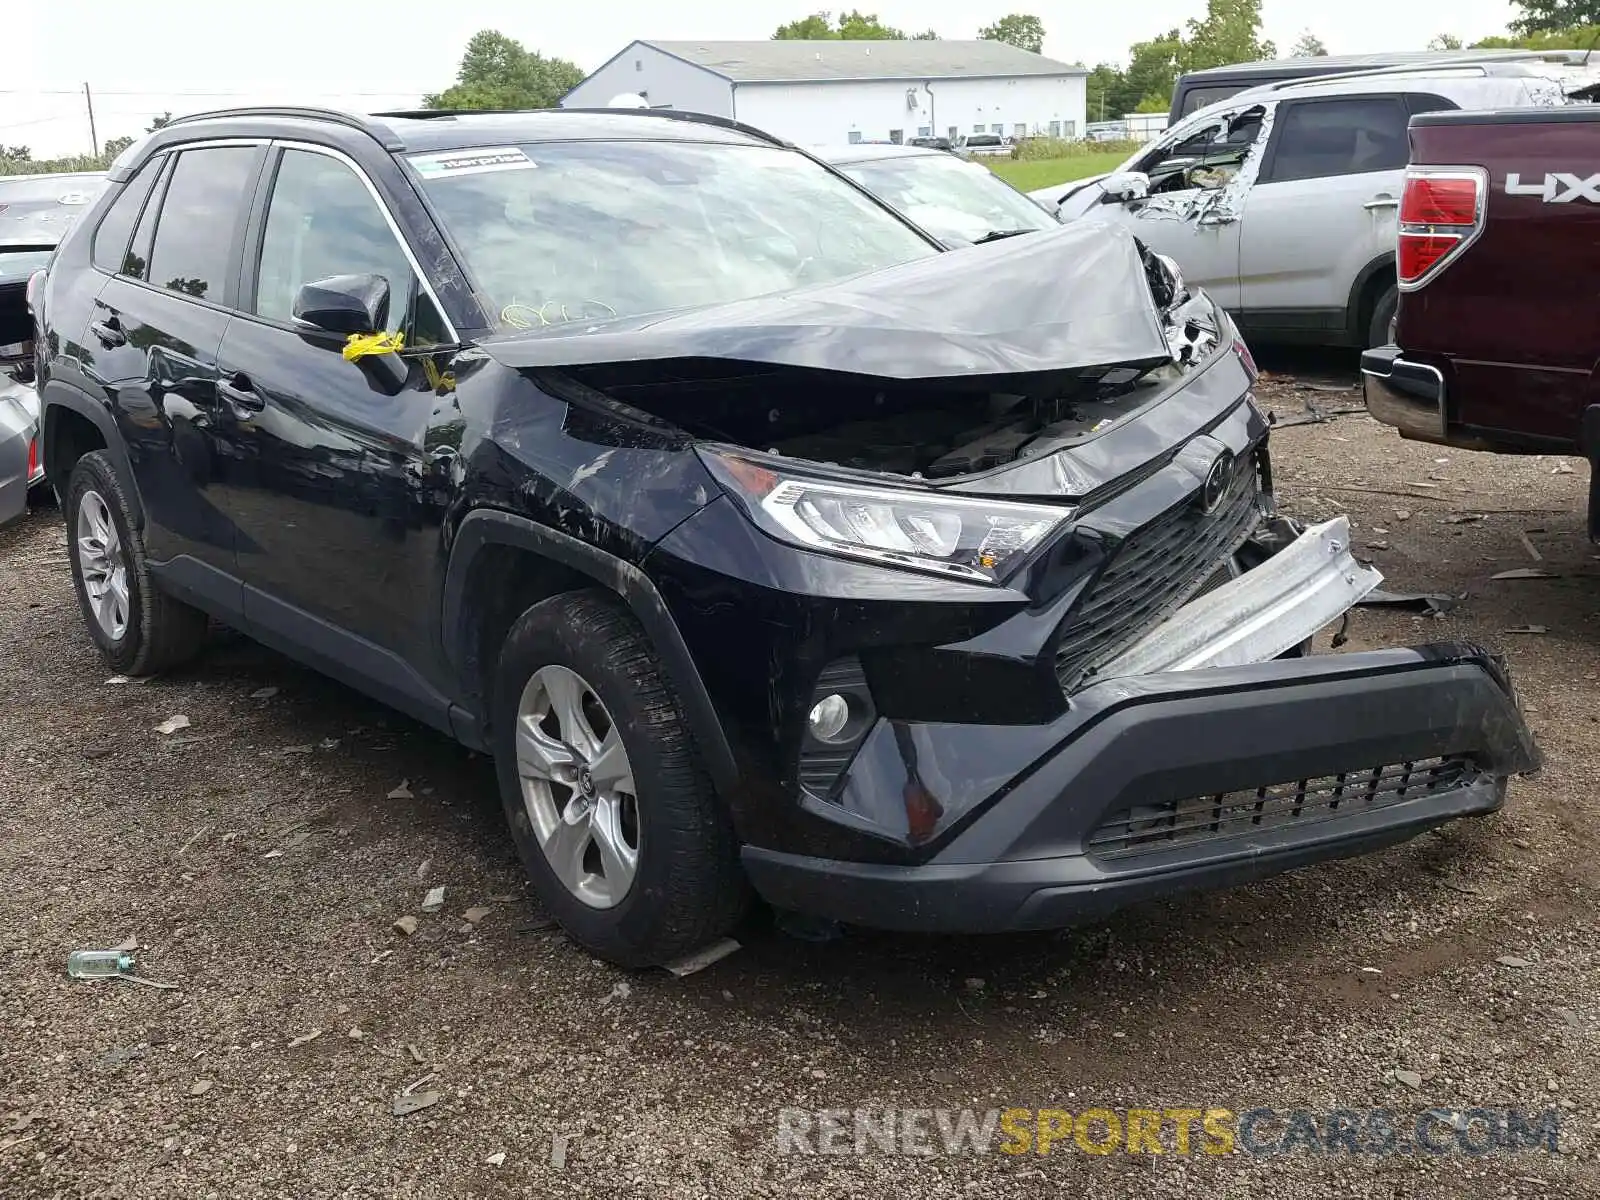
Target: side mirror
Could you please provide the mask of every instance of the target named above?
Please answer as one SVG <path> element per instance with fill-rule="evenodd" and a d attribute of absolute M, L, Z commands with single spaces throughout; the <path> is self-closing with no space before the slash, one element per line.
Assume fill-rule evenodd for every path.
<path fill-rule="evenodd" d="M 1105 203 L 1119 203 L 1146 199 L 1149 195 L 1150 181 L 1149 177 L 1145 172 L 1130 171 L 1110 175 L 1100 183 L 1105 195 Z"/>
<path fill-rule="evenodd" d="M 296 322 L 309 328 L 345 335 L 374 333 L 385 329 L 388 322 L 390 291 L 387 281 L 381 276 L 373 274 L 353 274 L 329 277 L 304 284 L 298 290 L 292 308 L 292 316 Z"/>

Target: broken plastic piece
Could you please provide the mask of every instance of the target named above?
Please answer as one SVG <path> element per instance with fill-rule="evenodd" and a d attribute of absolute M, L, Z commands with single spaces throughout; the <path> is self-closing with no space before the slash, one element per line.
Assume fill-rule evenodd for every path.
<path fill-rule="evenodd" d="M 731 938 L 722 938 L 692 953 L 666 964 L 666 968 L 673 974 L 681 978 L 698 972 L 732 954 L 741 948 L 741 943 Z"/>
<path fill-rule="evenodd" d="M 1373 590 L 1357 602 L 1357 607 L 1394 607 L 1423 613 L 1440 614 L 1450 612 L 1458 603 L 1457 598 L 1446 594 L 1396 593 L 1379 588 Z"/>

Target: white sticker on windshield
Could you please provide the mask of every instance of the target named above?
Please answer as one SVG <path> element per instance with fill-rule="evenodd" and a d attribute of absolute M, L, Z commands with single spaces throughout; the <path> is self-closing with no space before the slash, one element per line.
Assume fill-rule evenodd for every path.
<path fill-rule="evenodd" d="M 427 179 L 512 170 L 534 169 L 538 166 L 518 147 L 489 147 L 409 156 L 409 160 L 419 174 Z"/>

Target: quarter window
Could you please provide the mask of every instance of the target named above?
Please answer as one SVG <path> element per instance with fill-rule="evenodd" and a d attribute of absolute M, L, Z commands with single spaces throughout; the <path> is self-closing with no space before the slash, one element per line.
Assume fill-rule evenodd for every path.
<path fill-rule="evenodd" d="M 290 323 L 295 295 L 304 284 L 338 275 L 375 274 L 385 278 L 390 288 L 389 331 L 406 329 L 412 298 L 418 291 L 410 264 L 376 200 L 358 175 L 347 164 L 323 154 L 290 149 L 284 151 L 276 176 L 264 228 L 253 312 L 269 320 Z M 437 319 L 427 321 L 431 341 L 439 341 Z"/>
<path fill-rule="evenodd" d="M 231 263 L 234 235 L 249 192 L 258 151 L 254 146 L 225 146 L 186 151 L 178 157 L 157 220 L 147 280 L 161 288 L 220 303 L 224 298 Z"/>
<path fill-rule="evenodd" d="M 1278 140 L 1268 182 L 1322 178 L 1403 169 L 1408 161 L 1407 110 L 1398 97 L 1368 97 L 1287 104 L 1279 114 Z"/>
<path fill-rule="evenodd" d="M 148 162 L 123 188 L 102 219 L 94 234 L 92 248 L 92 261 L 101 270 L 114 273 L 122 270 L 134 226 L 154 181 L 159 174 L 165 156 L 157 156 Z"/>

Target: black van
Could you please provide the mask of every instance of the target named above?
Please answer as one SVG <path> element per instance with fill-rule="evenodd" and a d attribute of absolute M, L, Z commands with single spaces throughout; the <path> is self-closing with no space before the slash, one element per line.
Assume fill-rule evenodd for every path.
<path fill-rule="evenodd" d="M 1176 83 L 1169 113 L 1169 125 L 1211 104 L 1223 101 L 1248 88 L 1294 79 L 1396 67 L 1427 67 L 1517 60 L 1578 61 L 1586 52 L 1578 50 L 1481 49 L 1477 50 L 1402 52 L 1336 56 L 1316 56 L 1228 65 L 1184 74 Z"/>

